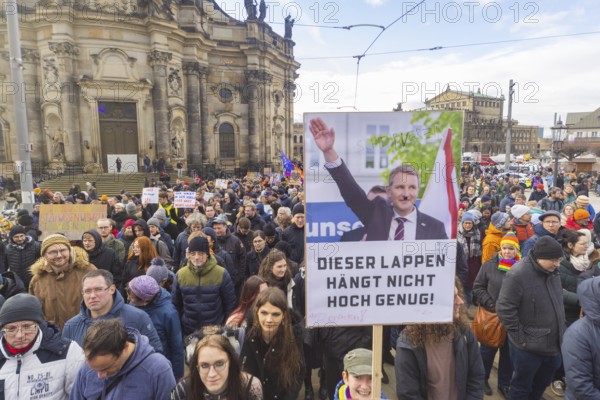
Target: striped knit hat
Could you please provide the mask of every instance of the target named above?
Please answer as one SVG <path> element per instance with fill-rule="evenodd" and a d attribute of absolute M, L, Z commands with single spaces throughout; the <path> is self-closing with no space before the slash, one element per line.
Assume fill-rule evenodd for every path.
<path fill-rule="evenodd" d="M 508 232 L 501 240 L 500 245 L 501 246 L 505 244 L 509 244 L 513 246 L 518 250 L 516 251 L 520 251 L 520 246 L 519 241 L 516 235 L 512 232 Z"/>

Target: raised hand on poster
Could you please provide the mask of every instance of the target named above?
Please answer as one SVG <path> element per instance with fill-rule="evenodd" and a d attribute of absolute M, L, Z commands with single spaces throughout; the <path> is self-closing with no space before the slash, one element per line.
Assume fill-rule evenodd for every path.
<path fill-rule="evenodd" d="M 331 162 L 337 160 L 339 157 L 333 146 L 335 141 L 335 132 L 333 128 L 329 128 L 321 118 L 315 118 L 310 120 L 310 130 L 317 146 L 324 156 L 326 162 Z"/>

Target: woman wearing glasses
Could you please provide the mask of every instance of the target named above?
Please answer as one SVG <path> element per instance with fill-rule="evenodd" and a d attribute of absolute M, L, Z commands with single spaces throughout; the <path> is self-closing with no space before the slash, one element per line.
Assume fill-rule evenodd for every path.
<path fill-rule="evenodd" d="M 28 399 L 41 398 L 51 400 L 65 400 L 69 398 L 72 386 L 80 367 L 84 365 L 85 358 L 83 350 L 74 342 L 61 337 L 58 327 L 48 323 L 44 319 L 40 303 L 34 296 L 22 293 L 14 296 L 7 300 L 0 310 L 0 329 L 1 333 L 0 358 L 0 382 L 2 382 L 2 397 L 8 399 Z"/>
<path fill-rule="evenodd" d="M 200 399 L 239 400 L 263 400 L 262 385 L 258 378 L 242 371 L 236 352 L 227 338 L 220 334 L 206 335 L 196 345 L 190 368 L 189 375 L 178 384 L 171 394 L 171 400 Z"/>
<path fill-rule="evenodd" d="M 240 357 L 244 370 L 260 379 L 263 386 L 264 400 L 293 400 L 297 399 L 305 374 L 303 355 L 303 346 L 302 329 L 300 325 L 300 318 L 289 309 L 286 297 L 279 288 L 270 287 L 258 295 L 254 308 L 253 323 L 246 335 Z"/>

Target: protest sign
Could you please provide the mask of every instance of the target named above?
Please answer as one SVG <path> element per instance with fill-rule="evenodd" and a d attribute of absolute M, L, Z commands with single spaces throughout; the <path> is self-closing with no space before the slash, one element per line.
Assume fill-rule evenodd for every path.
<path fill-rule="evenodd" d="M 196 208 L 196 203 L 195 192 L 189 191 L 175 191 L 174 194 L 174 199 L 173 203 L 174 207 L 179 208 Z"/>
<path fill-rule="evenodd" d="M 39 223 L 39 228 L 42 232 L 42 236 L 39 240 L 43 240 L 47 235 L 55 233 L 62 233 L 70 240 L 80 240 L 83 233 L 88 230 L 96 228 L 96 221 L 101 218 L 106 218 L 107 214 L 107 207 L 103 204 L 42 204 L 40 208 Z"/>
<path fill-rule="evenodd" d="M 204 197 L 203 195 L 204 200 L 208 201 L 212 198 L 214 197 L 214 193 L 206 192 L 204 192 Z"/>
<path fill-rule="evenodd" d="M 142 204 L 158 204 L 158 202 L 159 188 L 155 187 L 151 187 L 147 188 L 143 188 L 142 191 Z"/>
<path fill-rule="evenodd" d="M 460 159 L 463 112 L 394 112 L 390 113 L 342 113 L 306 114 L 304 122 L 306 143 L 306 204 L 307 326 L 424 323 L 452 321 L 455 270 L 458 191 L 457 178 L 460 165 L 453 162 Z"/>
<path fill-rule="evenodd" d="M 227 181 L 224 179 L 216 179 L 215 182 L 215 188 L 219 189 L 223 189 L 227 188 Z"/>

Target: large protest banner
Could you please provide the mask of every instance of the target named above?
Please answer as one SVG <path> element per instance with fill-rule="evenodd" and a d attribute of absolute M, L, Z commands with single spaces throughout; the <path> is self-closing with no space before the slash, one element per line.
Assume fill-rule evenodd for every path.
<path fill-rule="evenodd" d="M 463 112 L 391 112 L 387 113 L 333 113 L 305 114 L 306 253 L 307 272 L 306 279 L 307 326 L 394 324 L 452 322 L 455 271 L 458 188 L 463 120 Z"/>
<path fill-rule="evenodd" d="M 39 227 L 42 232 L 42 240 L 48 235 L 54 233 L 62 233 L 70 240 L 80 240 L 83 233 L 88 230 L 96 228 L 96 221 L 100 218 L 106 218 L 107 212 L 107 207 L 103 204 L 42 204 L 40 208 L 39 223 Z"/>

